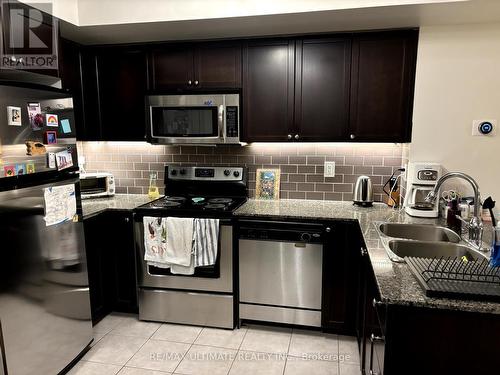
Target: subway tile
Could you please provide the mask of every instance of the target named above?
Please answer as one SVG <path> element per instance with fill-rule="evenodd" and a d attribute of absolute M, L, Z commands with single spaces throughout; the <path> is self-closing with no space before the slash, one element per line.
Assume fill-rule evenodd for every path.
<path fill-rule="evenodd" d="M 289 181 L 292 182 L 305 182 L 306 180 L 306 175 L 302 174 L 289 174 Z"/>
<path fill-rule="evenodd" d="M 358 166 L 363 165 L 363 157 L 355 156 L 357 157 L 352 156 L 349 156 L 345 157 L 345 165 L 351 165 Z"/>
<path fill-rule="evenodd" d="M 173 156 L 171 155 L 157 155 L 157 162 L 164 163 L 171 163 L 173 160 Z"/>
<path fill-rule="evenodd" d="M 307 175 L 306 176 L 306 181 L 309 182 L 321 182 L 319 183 L 325 182 L 325 178 L 320 174 L 309 174 Z"/>
<path fill-rule="evenodd" d="M 288 196 L 290 200 L 291 199 L 305 199 L 305 192 L 289 192 Z"/>
<path fill-rule="evenodd" d="M 333 184 L 325 183 L 316 183 L 315 188 L 316 191 L 325 192 L 333 192 Z"/>
<path fill-rule="evenodd" d="M 298 166 L 297 167 L 297 172 L 300 173 L 307 173 L 309 174 L 317 172 L 315 166 L 307 165 L 300 165 Z"/>
<path fill-rule="evenodd" d="M 352 184 L 346 183 L 341 183 L 337 184 L 334 184 L 334 191 L 337 192 L 352 192 L 353 186 Z"/>
<path fill-rule="evenodd" d="M 373 173 L 373 167 L 369 166 L 354 166 L 354 174 L 367 175 L 369 175 Z"/>
<path fill-rule="evenodd" d="M 147 154 L 149 155 L 142 155 L 142 162 L 146 162 L 148 163 L 153 162 L 153 163 L 157 162 L 157 156 L 155 155 L 151 155 Z"/>
<path fill-rule="evenodd" d="M 324 200 L 324 193 L 322 192 L 306 192 L 306 199 L 311 200 Z"/>
<path fill-rule="evenodd" d="M 219 155 L 205 155 L 205 163 L 214 164 L 220 164 L 221 162 L 221 156 Z"/>
<path fill-rule="evenodd" d="M 254 164 L 255 162 L 255 157 L 252 155 L 249 155 L 245 156 L 237 156 L 237 162 L 243 164 Z"/>
<path fill-rule="evenodd" d="M 281 165 L 280 168 L 283 174 L 284 173 L 297 173 L 298 169 L 298 166 L 294 165 Z"/>
<path fill-rule="evenodd" d="M 402 165 L 402 159 L 397 157 L 384 157 L 384 166 L 394 166 L 398 167 Z"/>
<path fill-rule="evenodd" d="M 127 194 L 127 187 L 116 186 L 115 191 L 115 193 L 120 194 Z"/>
<path fill-rule="evenodd" d="M 336 174 L 335 177 L 326 177 L 324 178 L 324 182 L 331 183 L 340 183 L 345 182 L 344 179 L 344 175 L 340 174 Z"/>
<path fill-rule="evenodd" d="M 297 184 L 295 183 L 281 183 L 280 189 L 281 188 L 282 190 L 293 191 L 297 191 Z M 298 189 L 302 191 L 304 189 Z"/>
<path fill-rule="evenodd" d="M 343 195 L 343 199 L 341 200 L 346 201 L 352 201 L 353 199 L 353 193 L 351 192 L 344 192 Z"/>
<path fill-rule="evenodd" d="M 307 162 L 307 157 L 305 156 L 290 156 L 289 159 L 289 163 L 292 164 L 306 164 Z"/>
<path fill-rule="evenodd" d="M 325 157 L 323 156 L 307 156 L 307 164 L 322 165 L 323 165 L 325 161 Z"/>
<path fill-rule="evenodd" d="M 373 169 L 373 174 L 378 175 L 391 175 L 392 173 L 392 167 L 384 167 L 374 166 Z"/>
<path fill-rule="evenodd" d="M 189 156 L 187 155 L 173 155 L 173 162 L 178 163 L 188 162 L 189 160 Z"/>
<path fill-rule="evenodd" d="M 342 197 L 342 193 L 331 193 L 327 192 L 329 193 L 325 193 L 325 200 L 342 201 L 343 195 Z"/>
<path fill-rule="evenodd" d="M 272 160 L 271 164 L 288 164 L 288 156 L 272 156 Z"/>
<path fill-rule="evenodd" d="M 255 156 L 255 164 L 271 164 L 271 156 Z"/>
<path fill-rule="evenodd" d="M 365 156 L 364 158 L 364 162 L 363 162 L 365 166 L 382 166 L 383 164 L 383 157 L 373 156 Z"/>
<path fill-rule="evenodd" d="M 338 166 L 336 165 L 335 169 L 335 173 L 338 174 L 346 175 L 347 174 L 353 174 L 354 167 L 352 166 Z"/>
<path fill-rule="evenodd" d="M 180 153 L 184 155 L 197 154 L 197 150 L 196 146 L 181 146 L 180 149 Z"/>
<path fill-rule="evenodd" d="M 135 184 L 133 185 L 140 187 L 149 187 L 149 179 L 136 179 L 134 180 Z"/>
<path fill-rule="evenodd" d="M 127 155 L 126 159 L 128 163 L 129 162 L 141 162 L 142 160 L 141 155 Z"/>
<path fill-rule="evenodd" d="M 315 189 L 314 190 L 315 185 L 312 183 L 298 183 L 297 186 L 298 191 L 314 191 Z"/>
<path fill-rule="evenodd" d="M 134 178 L 134 179 L 143 177 L 142 176 L 142 172 L 140 171 L 134 171 L 130 170 L 132 171 L 126 171 L 126 177 L 130 178 Z"/>
<path fill-rule="evenodd" d="M 205 156 L 203 155 L 194 155 L 190 154 L 189 157 L 189 162 L 198 163 L 204 163 L 205 161 Z"/>
<path fill-rule="evenodd" d="M 127 193 L 130 194 L 143 194 L 144 190 L 140 187 L 131 187 L 129 186 L 127 190 Z"/>

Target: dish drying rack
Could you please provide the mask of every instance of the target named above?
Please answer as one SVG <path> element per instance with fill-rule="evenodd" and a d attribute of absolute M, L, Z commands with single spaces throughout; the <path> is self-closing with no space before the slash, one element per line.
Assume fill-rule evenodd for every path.
<path fill-rule="evenodd" d="M 500 302 L 500 268 L 491 267 L 487 259 L 479 260 L 472 260 L 442 257 L 433 259 L 414 257 L 405 257 L 406 262 L 415 276 L 428 297 L 456 298 L 461 299 L 487 300 Z"/>

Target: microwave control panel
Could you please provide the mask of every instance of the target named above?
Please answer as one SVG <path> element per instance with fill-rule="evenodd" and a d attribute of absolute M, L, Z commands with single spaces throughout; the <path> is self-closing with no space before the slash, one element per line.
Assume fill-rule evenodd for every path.
<path fill-rule="evenodd" d="M 226 137 L 238 137 L 239 135 L 238 112 L 238 107 L 236 106 L 226 106 Z"/>

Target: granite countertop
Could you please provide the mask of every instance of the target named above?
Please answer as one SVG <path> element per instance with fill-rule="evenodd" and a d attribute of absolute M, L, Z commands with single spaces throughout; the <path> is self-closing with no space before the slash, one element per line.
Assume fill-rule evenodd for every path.
<path fill-rule="evenodd" d="M 146 195 L 138 194 L 117 194 L 111 197 L 82 199 L 82 207 L 84 219 L 88 218 L 106 210 L 131 210 L 139 206 L 147 203 L 153 200 Z"/>
<path fill-rule="evenodd" d="M 396 263 L 391 261 L 384 247 L 382 239 L 376 229 L 376 222 L 415 223 L 436 224 L 440 220 L 432 219 L 414 218 L 390 208 L 384 204 L 376 203 L 372 207 L 366 208 L 355 206 L 350 202 L 302 200 L 286 200 L 268 201 L 252 199 L 239 208 L 234 214 L 239 217 L 282 218 L 300 220 L 322 219 L 327 220 L 355 220 L 359 222 L 378 285 L 382 301 L 389 304 L 407 305 L 476 312 L 500 314 L 500 303 L 473 301 L 427 297 L 408 267 L 405 263 Z"/>

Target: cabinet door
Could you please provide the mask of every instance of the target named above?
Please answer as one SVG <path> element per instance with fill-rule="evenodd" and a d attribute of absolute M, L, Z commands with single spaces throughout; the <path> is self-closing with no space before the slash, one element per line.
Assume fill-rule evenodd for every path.
<path fill-rule="evenodd" d="M 296 87 L 295 118 L 298 140 L 307 141 L 330 141 L 345 140 L 347 135 L 349 100 L 351 46 L 350 38 L 303 39 L 297 42 L 296 55 Z"/>
<path fill-rule="evenodd" d="M 416 50 L 418 33 L 413 31 L 391 32 L 355 36 L 353 41 L 351 91 L 350 122 L 349 131 L 351 139 L 361 141 L 407 142 L 411 140 L 411 125 L 416 57 Z"/>
<path fill-rule="evenodd" d="M 192 46 L 187 45 L 181 46 L 167 46 L 160 50 L 152 51 L 152 88 L 158 90 L 167 89 L 184 89 L 194 87 L 194 59 Z"/>
<path fill-rule="evenodd" d="M 83 129 L 77 130 L 77 139 L 87 141 L 98 141 L 102 140 L 102 135 L 99 100 L 98 90 L 97 69 L 97 58 L 94 50 L 86 47 L 83 47 L 81 51 L 81 76 L 82 84 L 83 106 Z"/>
<path fill-rule="evenodd" d="M 146 121 L 145 108 L 145 96 L 147 89 L 147 58 L 146 53 L 140 50 L 120 50 L 99 51 L 97 58 L 99 107 L 102 132 L 102 139 L 108 141 L 143 141 L 145 137 L 145 125 Z"/>
<path fill-rule="evenodd" d="M 244 48 L 243 61 L 243 93 L 244 107 L 243 140 L 248 142 L 263 141 L 285 141 L 293 129 L 293 122 L 294 70 L 294 40 L 274 40 L 270 41 L 249 42 Z"/>
<path fill-rule="evenodd" d="M 360 266 L 360 235 L 358 226 L 348 223 L 337 223 L 334 225 L 324 225 L 331 228 L 331 231 L 325 234 L 325 243 L 323 256 L 322 315 L 322 328 L 327 331 L 332 331 L 352 335 L 355 333 L 356 317 L 356 313 L 358 306 L 358 270 Z"/>
<path fill-rule="evenodd" d="M 205 43 L 197 46 L 195 53 L 195 63 L 194 86 L 202 88 L 237 88 L 241 87 L 241 45 L 238 43 Z"/>
<path fill-rule="evenodd" d="M 136 281 L 136 272 L 132 212 L 110 212 L 108 215 L 107 225 L 109 226 L 109 232 L 119 234 L 112 239 L 108 245 L 113 254 L 114 274 L 114 293 L 113 310 L 121 312 L 134 313 L 138 312 Z"/>
<path fill-rule="evenodd" d="M 69 90 L 73 98 L 73 104 L 75 115 L 75 121 L 77 140 L 84 139 L 85 130 L 84 119 L 82 85 L 81 67 L 81 46 L 67 39 L 61 39 L 61 45 L 59 67 L 62 88 Z"/>

